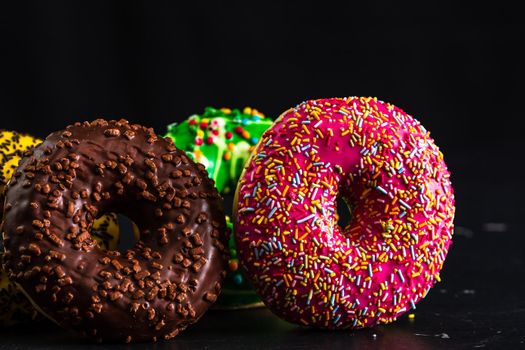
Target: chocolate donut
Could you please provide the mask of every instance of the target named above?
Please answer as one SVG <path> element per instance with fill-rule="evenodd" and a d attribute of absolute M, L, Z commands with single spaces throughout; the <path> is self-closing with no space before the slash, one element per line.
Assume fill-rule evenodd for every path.
<path fill-rule="evenodd" d="M 227 257 L 226 227 L 221 198 L 203 166 L 192 161 L 168 139 L 155 136 L 154 130 L 124 120 L 108 121 L 98 119 L 92 122 L 76 123 L 61 131 L 50 134 L 42 144 L 25 155 L 7 188 L 3 226 L 6 270 L 43 313 L 67 329 L 75 330 L 97 341 L 140 341 L 172 338 L 189 325 L 197 321 L 216 299 L 225 273 Z M 117 212 L 128 216 L 139 227 L 141 240 L 124 253 L 112 250 L 104 251 L 99 248 L 90 233 L 94 219 L 107 212 Z"/>
<path fill-rule="evenodd" d="M 37 311 L 26 296 L 19 289 L 14 282 L 10 281 L 6 272 L 0 267 L 0 327 L 14 325 L 29 322 L 37 322 L 44 318 Z M 42 143 L 42 140 L 30 135 L 8 130 L 0 130 L 0 218 L 3 212 L 6 186 L 19 164 L 23 156 L 24 152 Z M 119 242 L 119 226 L 117 215 L 113 213 L 109 213 L 95 220 L 91 233 L 98 242 L 102 249 L 117 249 Z M 0 264 L 3 260 L 3 243 L 0 239 Z M 135 236 L 139 235 L 134 231 Z"/>

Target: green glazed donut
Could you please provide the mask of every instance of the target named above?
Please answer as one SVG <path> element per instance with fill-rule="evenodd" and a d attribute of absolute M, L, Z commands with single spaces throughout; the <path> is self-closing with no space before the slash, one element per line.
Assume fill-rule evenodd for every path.
<path fill-rule="evenodd" d="M 195 160 L 205 165 L 211 178 L 215 180 L 217 189 L 224 195 L 234 191 L 245 163 L 249 157 L 254 146 L 262 134 L 273 122 L 270 118 L 266 118 L 263 114 L 249 107 L 244 108 L 242 112 L 237 109 L 230 110 L 226 108 L 218 109 L 207 107 L 202 115 L 192 115 L 186 120 L 179 124 L 175 123 L 168 126 L 168 131 L 167 135 L 173 139 L 177 147 L 184 150 Z"/>
<path fill-rule="evenodd" d="M 264 132 L 272 125 L 273 121 L 255 109 L 247 107 L 242 110 L 225 108 L 217 109 L 207 106 L 203 114 L 191 116 L 180 124 L 176 123 L 169 125 L 167 135 L 173 139 L 177 147 L 187 152 L 188 156 L 205 165 L 210 176 L 215 182 L 217 188 L 222 195 L 234 193 L 239 178 L 246 162 L 249 158 L 254 147 Z M 230 257 L 228 274 L 224 283 L 221 295 L 215 305 L 220 308 L 229 309 L 258 307 L 264 305 L 240 270 L 233 233 L 229 241 Z M 228 228 L 233 231 L 233 226 L 227 217 Z"/>

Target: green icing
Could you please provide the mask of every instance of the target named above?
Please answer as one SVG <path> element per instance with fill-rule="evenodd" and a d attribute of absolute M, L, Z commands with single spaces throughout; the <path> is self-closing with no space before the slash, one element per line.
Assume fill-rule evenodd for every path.
<path fill-rule="evenodd" d="M 249 158 L 254 147 L 264 132 L 272 125 L 273 121 L 254 109 L 247 107 L 242 110 L 236 109 L 217 109 L 208 106 L 202 115 L 193 115 L 181 123 L 175 123 L 168 126 L 167 136 L 173 139 L 176 146 L 184 151 L 196 161 L 205 165 L 209 175 L 214 181 L 219 192 L 224 195 L 235 191 L 240 176 L 246 162 Z M 234 235 L 231 234 L 228 242 L 230 253 L 229 272 L 224 282 L 223 292 L 217 303 L 218 307 L 235 308 L 241 308 L 261 306 L 262 302 L 242 273 L 237 256 Z M 228 227 L 233 231 L 233 226 L 228 216 L 227 219 Z"/>
<path fill-rule="evenodd" d="M 244 166 L 249 157 L 253 148 L 265 130 L 270 127 L 273 121 L 257 111 L 248 107 L 241 111 L 237 109 L 216 109 L 208 106 L 202 115 L 194 114 L 180 124 L 175 123 L 168 126 L 167 136 L 173 139 L 177 147 L 185 151 L 195 160 L 205 165 L 210 176 L 215 182 L 220 193 L 227 194 L 234 191 Z"/>
<path fill-rule="evenodd" d="M 237 257 L 237 253 L 234 236 L 235 235 L 231 234 L 228 243 L 230 254 L 229 269 L 223 285 L 223 292 L 217 302 L 217 307 L 230 308 L 249 308 L 262 306 L 263 304 L 260 298 L 254 291 L 247 279 L 245 278 L 239 265 L 239 261 Z M 226 221 L 228 227 L 233 233 L 233 225 L 229 217 L 227 215 Z"/>

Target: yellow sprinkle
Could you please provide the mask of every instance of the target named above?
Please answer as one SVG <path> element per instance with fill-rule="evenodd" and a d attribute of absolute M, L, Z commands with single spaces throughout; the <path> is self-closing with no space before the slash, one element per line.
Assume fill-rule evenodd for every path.
<path fill-rule="evenodd" d="M 310 133 L 307 127 L 305 126 L 307 125 L 302 124 L 302 128 L 306 134 L 310 135 Z"/>

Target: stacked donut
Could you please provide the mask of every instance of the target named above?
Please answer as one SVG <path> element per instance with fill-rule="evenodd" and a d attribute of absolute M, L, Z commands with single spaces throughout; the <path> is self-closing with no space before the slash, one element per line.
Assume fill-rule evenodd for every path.
<path fill-rule="evenodd" d="M 188 156 L 205 166 L 210 176 L 215 182 L 216 187 L 222 195 L 227 195 L 235 190 L 244 165 L 251 155 L 255 145 L 266 129 L 272 125 L 272 120 L 257 110 L 246 106 L 243 110 L 226 108 L 218 109 L 207 107 L 202 115 L 194 114 L 180 124 L 176 123 L 169 125 L 167 134 L 174 142 L 177 147 L 187 152 Z M 230 233 L 229 244 L 230 258 L 228 264 L 228 273 L 224 282 L 222 293 L 216 304 L 216 308 L 229 309 L 239 309 L 259 307 L 263 305 L 261 301 L 240 269 L 234 235 Z M 230 230 L 234 229 L 229 217 L 225 219 Z"/>
<path fill-rule="evenodd" d="M 249 157 L 254 144 L 266 128 L 271 125 L 271 121 L 255 109 L 247 107 L 241 111 L 237 109 L 221 109 L 207 108 L 202 116 L 194 115 L 181 124 L 170 126 L 168 136 L 175 141 L 180 148 L 185 150 L 189 159 L 197 159 L 208 167 L 208 171 L 214 180 L 218 180 L 218 186 L 223 194 L 235 187 L 244 163 Z M 2 295 L 3 325 L 9 325 L 23 322 L 36 317 L 37 311 L 13 281 L 17 278 L 9 279 L 5 270 L 1 270 Z M 23 151 L 30 149 L 42 142 L 41 140 L 11 132 L 5 132 L 2 142 L 6 161 L 2 162 L 5 184 L 7 184 L 23 155 Z M 236 260 L 230 260 L 228 265 L 230 273 L 225 281 L 233 294 L 228 298 L 223 298 L 220 304 L 227 308 L 255 306 L 259 301 L 255 293 L 246 283 L 237 267 Z M 99 249 L 110 250 L 109 254 L 114 254 L 120 239 L 116 214 L 110 212 L 94 222 L 93 229 L 89 233 L 98 243 Z M 112 334 L 108 337 L 99 336 L 100 340 L 105 339 L 142 340 L 147 338 L 131 337 Z M 203 145 L 198 142 L 204 134 L 207 139 L 213 136 L 214 143 L 207 142 Z M 228 243 L 231 255 L 235 257 L 235 249 L 232 243 L 234 238 L 230 236 Z M 187 142 L 180 136 L 194 135 L 191 142 Z M 217 153 L 213 154 L 213 149 L 220 145 L 225 146 Z M 208 304 L 216 300 L 210 293 Z M 216 164 L 217 171 L 213 171 L 212 164 Z M 181 263 L 184 267 L 188 261 L 184 259 Z M 77 329 L 84 330 L 86 326 L 81 326 Z M 86 142 L 93 143 L 90 137 Z M 196 128 L 196 119 L 200 122 Z M 41 313 L 46 311 L 39 307 Z M 242 290 L 238 294 L 234 290 Z M 144 234 L 136 233 L 137 237 Z M 55 320 L 52 315 L 46 315 Z M 108 317 L 115 317 L 110 313 Z M 111 327 L 107 328 L 112 332 Z M 226 164 L 229 168 L 225 169 Z"/>
<path fill-rule="evenodd" d="M 331 329 L 368 327 L 393 321 L 424 298 L 438 277 L 452 239 L 455 200 L 443 156 L 421 124 L 397 107 L 371 98 L 350 97 L 307 101 L 283 113 L 274 123 L 255 109 L 236 110 L 207 108 L 202 115 L 193 115 L 182 123 L 169 125 L 167 137 L 158 137 L 152 129 L 123 120 L 102 120 L 75 123 L 40 140 L 8 132 L 1 133 L 3 216 L 3 273 L 0 277 L 0 308 L 15 308 L 24 303 L 25 314 L 34 319 L 36 313 L 28 300 L 44 315 L 63 326 L 100 341 L 137 341 L 170 339 L 199 319 L 218 299 L 224 282 L 228 288 L 222 307 L 235 308 L 258 305 L 259 297 L 276 315 L 296 324 Z M 138 228 L 138 239 L 132 248 L 118 251 L 119 230 L 115 212 L 128 216 Z M 235 190 L 233 236 L 228 228 L 221 197 Z M 337 198 L 345 199 L 352 215 L 348 227 L 338 225 Z M 22 320 L 17 316 L 4 318 L 4 325 Z M 250 290 L 253 283 L 258 297 Z"/>

